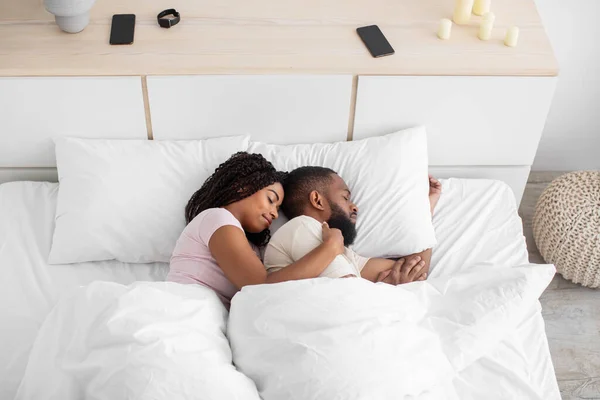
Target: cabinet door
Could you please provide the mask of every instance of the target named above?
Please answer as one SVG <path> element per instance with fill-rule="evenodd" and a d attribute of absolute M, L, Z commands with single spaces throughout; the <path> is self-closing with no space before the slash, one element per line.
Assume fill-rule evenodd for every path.
<path fill-rule="evenodd" d="M 93 138 L 147 139 L 147 133 L 140 77 L 64 77 L 45 78 L 0 78 L 0 167 L 52 167 L 56 165 L 52 138 L 62 136 Z"/>
<path fill-rule="evenodd" d="M 347 137 L 352 85 L 352 77 L 343 75 L 329 76 L 258 76 L 172 76 L 148 77 L 147 81 L 154 139 L 158 140 L 175 139 L 195 139 L 246 134 L 250 134 L 253 140 L 285 144 L 344 141 Z"/>
<path fill-rule="evenodd" d="M 553 95 L 556 78 L 548 77 L 437 77 L 393 76 L 375 77 L 359 77 L 353 139 L 380 135 L 416 125 L 426 125 L 428 133 L 429 163 L 436 166 L 484 165 L 532 165 Z"/>

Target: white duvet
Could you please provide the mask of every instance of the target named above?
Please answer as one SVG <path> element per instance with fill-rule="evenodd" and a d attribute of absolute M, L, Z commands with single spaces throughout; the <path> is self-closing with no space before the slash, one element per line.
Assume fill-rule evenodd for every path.
<path fill-rule="evenodd" d="M 202 286 L 152 282 L 137 283 L 127 286 L 110 282 L 96 282 L 78 289 L 72 294 L 61 299 L 43 324 L 30 355 L 29 363 L 15 399 L 78 400 L 162 399 L 179 399 L 234 400 L 259 399 L 254 383 L 233 367 L 231 351 L 225 333 L 227 312 L 214 292 Z"/>
<path fill-rule="evenodd" d="M 288 364 L 305 367 L 309 352 L 293 358 L 283 351 L 298 338 L 324 338 L 319 346 L 331 352 L 327 331 L 315 325 L 320 321 L 351 319 L 357 325 L 362 311 L 378 299 L 401 298 L 411 304 L 426 299 L 417 309 L 398 308 L 396 318 L 404 318 L 423 345 L 387 348 L 368 347 L 374 357 L 382 354 L 371 351 L 407 351 L 401 360 L 419 359 L 403 364 L 416 374 L 425 364 L 425 356 L 447 360 L 431 367 L 421 378 L 429 377 L 430 382 L 416 381 L 403 389 L 397 384 L 396 399 L 403 390 L 420 390 L 424 384 L 434 400 L 458 395 L 461 400 L 528 399 L 560 400 L 538 302 L 522 299 L 523 308 L 506 314 L 517 319 L 475 339 L 492 350 L 466 353 L 462 366 L 439 341 L 462 326 L 451 323 L 464 316 L 478 317 L 466 328 L 495 326 L 501 320 L 479 318 L 491 310 L 471 301 L 473 290 L 481 290 L 482 298 L 502 304 L 520 289 L 532 296 L 546 283 L 552 267 L 527 265 L 527 253 L 513 194 L 505 184 L 496 181 L 451 179 L 443 181 L 444 189 L 433 220 L 439 244 L 434 248 L 429 281 L 398 287 L 394 294 L 384 287 L 373 300 L 366 295 L 381 287 L 371 284 L 367 291 L 353 287 L 360 282 L 328 281 L 327 291 L 333 293 L 331 301 L 289 297 L 289 311 L 273 300 L 262 309 L 250 309 L 246 317 L 242 311 L 259 298 L 281 299 L 285 293 L 316 292 L 325 281 L 300 282 L 246 289 L 235 297 L 231 315 L 230 333 L 235 354 L 225 344 L 225 312 L 212 293 L 204 288 L 154 282 L 132 282 L 164 279 L 166 265 L 134 265 L 112 262 L 51 266 L 45 262 L 50 248 L 56 202 L 57 184 L 29 183 L 0 185 L 0 320 L 0 398 L 13 399 L 20 383 L 19 399 L 236 399 L 258 399 L 256 384 L 263 394 L 281 389 L 273 381 L 280 374 L 295 374 Z M 385 335 L 397 328 L 390 316 L 390 303 L 362 315 L 363 330 L 340 323 L 339 332 L 360 335 L 349 356 L 367 357 L 357 349 L 366 348 L 368 335 Z M 253 349 L 238 346 L 238 340 L 257 340 L 249 335 L 280 326 L 283 317 L 292 322 L 296 316 L 298 323 L 286 327 L 290 342 L 279 348 L 269 339 L 268 349 L 253 360 L 248 358 Z M 317 318 L 302 331 L 298 329 L 306 315 L 292 310 L 325 310 L 354 301 L 357 310 L 352 316 L 344 305 L 344 312 Z M 294 379 L 280 384 L 298 385 L 297 381 L 308 377 L 343 386 L 335 377 L 297 374 Z M 350 363 L 335 371 L 351 371 L 362 366 Z M 469 296 L 458 297 L 460 284 L 470 290 Z M 256 383 L 231 366 L 232 358 L 237 367 L 256 379 Z M 369 371 L 386 371 L 373 361 Z M 402 346 L 407 343 L 394 340 L 387 345 Z M 236 324 L 247 333 L 236 336 Z M 267 359 L 276 359 L 272 369 L 268 369 Z M 464 342 L 454 342 L 458 349 L 465 349 Z M 435 288 L 448 287 L 444 296 Z M 450 298 L 461 304 L 450 307 Z M 426 321 L 438 321 L 428 329 Z M 413 398 L 427 399 L 425 392 Z M 328 359 L 335 360 L 334 353 L 327 353 Z M 408 379 L 395 374 L 393 380 Z M 491 285 L 477 285 L 478 279 Z M 488 316 L 501 316 L 495 311 Z M 474 362 L 476 354 L 484 354 Z"/>
<path fill-rule="evenodd" d="M 482 265 L 468 272 L 395 287 L 384 284 L 374 284 L 362 279 L 323 279 L 247 288 L 234 298 L 229 322 L 228 333 L 237 367 L 255 381 L 263 400 L 404 399 L 463 399 L 452 381 L 464 370 L 483 357 L 496 351 L 501 340 L 509 334 L 536 309 L 537 300 L 554 275 L 554 267 L 549 265 L 527 265 L 511 268 Z M 523 394 L 513 390 L 511 398 L 545 399 L 541 394 L 527 388 Z"/>
<path fill-rule="evenodd" d="M 401 286 L 374 284 L 362 279 L 316 279 L 244 288 L 234 299 L 227 329 L 236 368 L 232 364 L 232 354 L 225 335 L 227 313 L 215 295 L 206 288 L 170 283 L 138 283 L 128 286 L 100 281 L 79 289 L 59 302 L 45 322 L 34 345 L 26 372 L 16 399 L 257 399 L 265 400 L 402 399 L 406 398 L 461 399 L 452 382 L 461 372 L 483 357 L 495 351 L 501 341 L 536 309 L 537 300 L 554 275 L 554 267 L 549 265 L 527 265 L 510 268 L 502 266 L 482 265 L 459 274 Z M 512 393 L 524 398 L 545 400 L 540 393 Z"/>

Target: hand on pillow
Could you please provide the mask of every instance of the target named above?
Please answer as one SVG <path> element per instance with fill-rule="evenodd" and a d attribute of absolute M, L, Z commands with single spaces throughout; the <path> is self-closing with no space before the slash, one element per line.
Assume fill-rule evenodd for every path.
<path fill-rule="evenodd" d="M 441 196 L 442 190 L 442 186 L 440 182 L 435 178 L 431 175 L 429 175 L 429 197 L 431 213 L 433 215 L 436 206 L 438 201 Z"/>

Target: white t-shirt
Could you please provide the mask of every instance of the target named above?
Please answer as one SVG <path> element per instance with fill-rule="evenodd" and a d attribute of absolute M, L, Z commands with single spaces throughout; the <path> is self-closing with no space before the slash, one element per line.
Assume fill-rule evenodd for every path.
<path fill-rule="evenodd" d="M 266 248 L 264 258 L 264 263 L 268 273 L 279 270 L 289 265 L 298 260 L 317 247 L 322 243 L 322 227 L 320 222 L 309 216 L 299 216 L 284 224 L 280 229 L 275 232 Z M 353 251 L 346 247 L 344 253 L 337 256 L 334 260 L 323 272 L 320 276 L 322 277 L 339 278 L 348 275 L 354 275 L 360 278 L 360 273 L 369 259 L 358 255 Z"/>

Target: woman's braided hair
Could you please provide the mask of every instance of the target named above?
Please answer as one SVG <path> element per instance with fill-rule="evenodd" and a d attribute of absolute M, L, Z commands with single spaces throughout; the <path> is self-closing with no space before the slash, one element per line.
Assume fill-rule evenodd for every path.
<path fill-rule="evenodd" d="M 186 223 L 191 222 L 198 214 L 207 209 L 212 208 L 222 207 L 241 200 L 250 196 L 262 189 L 277 182 L 283 183 L 288 173 L 277 171 L 272 164 L 259 154 L 252 154 L 245 152 L 238 152 L 216 168 L 215 172 L 205 181 L 201 188 L 192 195 L 185 209 Z M 268 228 L 258 233 L 245 232 L 250 242 L 260 247 L 266 245 L 270 239 L 270 232 Z"/>

